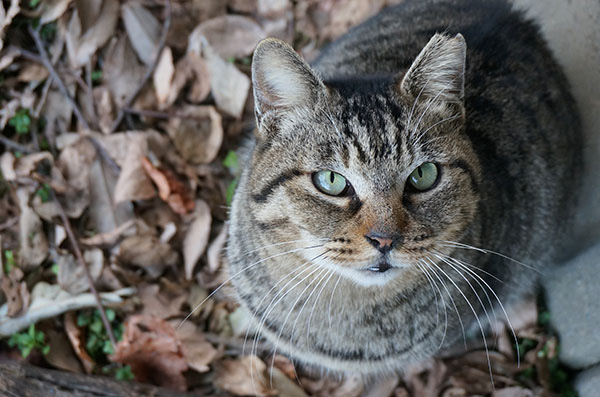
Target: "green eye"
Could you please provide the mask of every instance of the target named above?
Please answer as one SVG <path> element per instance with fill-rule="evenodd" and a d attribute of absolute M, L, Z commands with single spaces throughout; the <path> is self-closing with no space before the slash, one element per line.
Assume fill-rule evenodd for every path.
<path fill-rule="evenodd" d="M 312 178 L 314 184 L 317 189 L 323 193 L 333 196 L 342 196 L 346 194 L 350 186 L 345 177 L 337 173 L 328 170 L 318 171 L 320 172 L 313 173 Z"/>
<path fill-rule="evenodd" d="M 421 165 L 414 170 L 410 175 L 408 179 L 409 182 L 412 187 L 419 191 L 424 191 L 429 189 L 433 187 L 438 178 L 439 172 L 438 167 L 435 163 L 427 162 Z"/>

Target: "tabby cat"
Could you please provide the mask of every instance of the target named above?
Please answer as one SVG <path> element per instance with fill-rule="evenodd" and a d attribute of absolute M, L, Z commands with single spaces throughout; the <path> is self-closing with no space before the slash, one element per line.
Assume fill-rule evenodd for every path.
<path fill-rule="evenodd" d="M 581 150 L 579 117 L 564 76 L 535 25 L 504 1 L 446 0 L 406 0 L 368 20 L 325 48 L 311 67 L 290 46 L 276 39 L 265 39 L 256 48 L 252 66 L 256 129 L 232 205 L 228 256 L 233 283 L 241 304 L 248 309 L 262 333 L 279 350 L 306 364 L 334 370 L 369 374 L 405 368 L 408 364 L 431 357 L 472 333 L 481 338 L 488 322 L 507 317 L 508 306 L 534 291 L 539 272 L 560 252 L 560 241 L 571 216 L 579 178 Z"/>

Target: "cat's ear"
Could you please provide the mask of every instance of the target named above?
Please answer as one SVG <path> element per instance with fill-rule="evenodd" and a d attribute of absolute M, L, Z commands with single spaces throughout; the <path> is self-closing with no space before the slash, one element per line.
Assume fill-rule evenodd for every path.
<path fill-rule="evenodd" d="M 441 34 L 435 34 L 420 53 L 402 78 L 399 86 L 401 95 L 413 101 L 432 101 L 429 103 L 462 103 L 464 96 L 464 83 L 466 44 L 462 35 L 458 34 L 453 37 Z"/>
<path fill-rule="evenodd" d="M 325 92 L 325 87 L 321 80 L 310 67 L 295 51 L 291 46 L 281 40 L 270 38 L 260 42 L 255 50 L 252 63 L 252 80 L 256 114 L 259 124 L 263 115 L 272 110 L 280 112 L 303 106 L 314 104 L 321 92 Z"/>

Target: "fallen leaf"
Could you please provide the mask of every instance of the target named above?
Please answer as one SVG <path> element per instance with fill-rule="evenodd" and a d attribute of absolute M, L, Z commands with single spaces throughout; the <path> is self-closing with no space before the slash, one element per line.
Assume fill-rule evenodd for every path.
<path fill-rule="evenodd" d="M 20 259 L 25 271 L 38 266 L 46 259 L 49 250 L 49 246 L 47 238 L 43 228 L 43 224 L 39 216 L 29 206 L 29 202 L 30 192 L 28 188 L 18 188 L 17 193 L 21 213 L 19 221 L 20 245 Z"/>
<path fill-rule="evenodd" d="M 209 246 L 207 252 L 207 257 L 208 271 L 212 273 L 216 272 L 219 268 L 221 264 L 221 259 L 223 254 L 223 250 L 227 239 L 227 226 L 223 225 L 222 229 Z"/>
<path fill-rule="evenodd" d="M 191 212 L 195 206 L 191 193 L 182 182 L 181 183 L 171 171 L 163 167 L 155 167 L 147 157 L 142 157 L 142 164 L 145 171 L 158 188 L 159 197 L 169 205 L 173 211 L 179 214 L 185 214 Z"/>
<path fill-rule="evenodd" d="M 67 335 L 63 332 L 56 331 L 55 329 L 48 329 L 45 333 L 50 350 L 45 356 L 45 360 L 53 366 L 62 370 L 77 373 L 83 372 L 81 365 L 74 353 Z"/>
<path fill-rule="evenodd" d="M 82 339 L 83 337 L 81 330 L 76 324 L 76 317 L 74 312 L 67 312 L 64 317 L 64 324 L 65 332 L 75 353 L 77 356 L 86 373 L 92 373 L 95 366 L 95 362 L 89 355 L 84 347 L 85 343 Z"/>
<path fill-rule="evenodd" d="M 181 391 L 185 391 L 187 387 L 185 378 L 182 373 L 188 369 L 181 344 L 173 327 L 163 320 L 146 316 L 135 315 L 128 318 L 125 323 L 125 329 L 122 340 L 117 344 L 114 354 L 110 357 L 112 361 L 122 363 L 130 366 L 138 381 L 147 382 Z"/>
<path fill-rule="evenodd" d="M 103 75 L 117 107 L 124 106 L 132 92 L 137 89 L 145 73 L 145 67 L 138 61 L 133 49 L 125 35 L 120 35 L 115 39 L 113 39 L 109 45 L 105 61 L 103 65 Z"/>
<path fill-rule="evenodd" d="M 281 396 L 292 397 L 308 397 L 308 396 L 297 383 L 284 374 L 283 372 L 276 367 L 271 369 L 270 379 L 272 379 L 273 389 L 277 391 L 277 395 Z"/>
<path fill-rule="evenodd" d="M 16 266 L 11 268 L 8 274 L 5 274 L 4 269 L 0 269 L 0 289 L 3 291 L 6 298 L 7 304 L 6 316 L 11 317 L 15 317 L 21 315 L 27 311 L 30 296 L 25 281 L 23 281 L 24 273 Z"/>
<path fill-rule="evenodd" d="M 41 13 L 39 23 L 40 25 L 44 25 L 50 22 L 54 21 L 62 16 L 69 6 L 72 0 L 48 0 L 40 3 Z"/>
<path fill-rule="evenodd" d="M 193 77 L 192 86 L 188 94 L 187 98 L 190 102 L 199 103 L 205 100 L 208 96 L 211 89 L 211 83 L 210 74 L 207 63 L 195 52 L 187 52 L 186 57 L 193 73 Z"/>
<path fill-rule="evenodd" d="M 177 117 L 170 118 L 167 130 L 175 146 L 181 155 L 185 160 L 194 164 L 204 163 L 204 164 L 212 162 L 216 157 L 221 146 L 223 138 L 223 132 L 221 116 L 212 106 L 188 106 L 182 108 Z"/>
<path fill-rule="evenodd" d="M 248 14 L 252 13 L 256 10 L 257 6 L 257 0 L 230 0 L 228 4 L 229 7 L 236 12 Z"/>
<path fill-rule="evenodd" d="M 259 41 L 266 37 L 266 35 L 262 28 L 253 20 L 247 17 L 236 15 L 223 15 L 203 22 L 189 35 L 188 51 L 200 52 L 202 47 L 201 38 L 204 36 L 210 45 L 220 57 L 225 59 L 234 58 L 242 58 L 251 54 Z"/>
<path fill-rule="evenodd" d="M 73 68 L 77 69 L 86 64 L 92 55 L 110 39 L 114 34 L 115 28 L 118 20 L 119 4 L 119 0 L 103 0 L 102 7 L 94 24 L 84 32 L 82 30 L 82 24 L 77 12 L 73 13 L 66 35 L 66 46 L 70 62 Z"/>
<path fill-rule="evenodd" d="M 259 15 L 268 18 L 274 18 L 278 17 L 287 12 L 291 11 L 292 4 L 291 4 L 290 0 L 258 0 L 257 10 Z"/>
<path fill-rule="evenodd" d="M 210 232 L 210 228 L 212 220 L 210 209 L 204 201 L 200 200 L 196 202 L 196 209 L 193 215 L 193 219 L 185 235 L 183 243 L 183 251 L 185 271 L 185 276 L 187 280 L 191 280 L 195 266 L 198 260 L 204 252 L 208 243 Z"/>
<path fill-rule="evenodd" d="M 127 154 L 124 161 L 115 187 L 114 196 L 114 202 L 118 203 L 126 201 L 142 200 L 149 199 L 156 196 L 156 191 L 150 179 L 144 170 L 142 164 L 142 158 L 147 155 L 149 151 L 148 144 L 148 135 L 139 134 L 135 135 L 131 135 L 127 145 Z"/>
<path fill-rule="evenodd" d="M 533 397 L 534 393 L 530 390 L 517 386 L 513 387 L 509 387 L 500 389 L 493 390 L 492 397 Z"/>
<path fill-rule="evenodd" d="M 19 317 L 13 318 L 9 318 L 7 315 L 8 308 L 7 304 L 0 306 L 0 336 L 6 337 L 18 332 L 43 319 L 55 317 L 65 312 L 92 307 L 96 307 L 97 303 L 96 299 L 93 294 L 87 293 L 76 295 L 72 295 L 62 289 L 57 285 L 51 285 L 45 282 L 39 282 L 32 288 L 29 308 L 25 314 Z M 106 307 L 110 307 L 123 302 L 123 297 L 131 295 L 135 292 L 135 288 L 127 288 L 109 293 L 99 293 L 102 304 Z"/>
<path fill-rule="evenodd" d="M 250 79 L 236 68 L 232 63 L 227 62 L 220 57 L 205 39 L 200 38 L 200 54 L 206 60 L 210 76 L 212 94 L 219 109 L 236 118 L 240 118 L 243 112 L 248 93 L 250 86 Z"/>
<path fill-rule="evenodd" d="M 136 225 L 136 221 L 132 219 L 123 223 L 116 228 L 109 232 L 105 233 L 95 234 L 94 236 L 87 238 L 81 238 L 79 243 L 89 246 L 111 247 L 116 244 L 119 239 L 124 236 L 129 234 L 134 230 Z"/>
<path fill-rule="evenodd" d="M 98 120 L 98 126 L 101 132 L 108 135 L 111 131 L 113 118 L 114 118 L 114 108 L 111 96 L 111 92 L 107 85 L 104 85 L 93 88 L 93 98 L 96 106 L 95 109 Z"/>
<path fill-rule="evenodd" d="M 214 384 L 220 389 L 241 396 L 272 396 L 277 395 L 276 391 L 269 387 L 269 382 L 266 375 L 266 364 L 256 356 L 244 356 L 237 359 L 225 359 L 217 363 L 215 373 Z"/>
<path fill-rule="evenodd" d="M 150 279 L 155 279 L 161 276 L 165 268 L 176 265 L 179 257 L 177 253 L 171 248 L 169 244 L 161 243 L 157 236 L 147 234 L 126 237 L 120 244 L 119 260 L 131 266 L 142 268 L 146 273 Z"/>
<path fill-rule="evenodd" d="M 75 258 L 72 254 L 60 255 L 57 260 L 58 270 L 57 280 L 62 289 L 72 294 L 78 294 L 89 290 L 90 286 L 84 269 Z M 104 264 L 104 257 L 103 252 L 99 249 L 92 249 L 84 252 L 84 259 L 86 262 L 93 281 L 95 281 L 100 277 Z"/>
<path fill-rule="evenodd" d="M 196 371 L 201 373 L 209 371 L 209 365 L 217 357 L 218 351 L 206 339 L 196 325 L 190 322 L 186 322 L 182 324 L 182 326 L 177 328 L 177 335 L 182 345 L 182 349 L 188 366 Z"/>
<path fill-rule="evenodd" d="M 37 63 L 28 63 L 21 69 L 17 78 L 19 81 L 27 83 L 41 81 L 47 78 L 49 74 L 48 70 L 42 65 Z"/>
<path fill-rule="evenodd" d="M 147 65 L 151 65 L 154 61 L 157 52 L 161 26 L 152 13 L 140 4 L 133 2 L 127 2 L 122 6 L 121 11 L 122 18 L 131 44 L 135 50 L 140 60 Z"/>
<path fill-rule="evenodd" d="M 168 291 L 164 291 L 156 284 L 146 284 L 139 287 L 138 296 L 143 303 L 142 315 L 164 319 L 182 315 L 182 305 L 188 300 L 188 294 L 183 291 L 176 295 L 168 293 Z"/>
<path fill-rule="evenodd" d="M 171 84 L 174 76 L 175 70 L 173 62 L 173 57 L 171 49 L 169 47 L 165 47 L 162 52 L 159 61 L 153 74 L 153 78 L 154 88 L 158 103 L 161 108 L 167 103 L 171 89 Z"/>
<path fill-rule="evenodd" d="M 3 48 L 4 40 L 3 41 L 4 36 L 4 32 L 11 23 L 13 19 L 20 11 L 19 0 L 11 0 L 8 10 L 4 10 L 4 2 L 0 3 L 0 50 Z"/>

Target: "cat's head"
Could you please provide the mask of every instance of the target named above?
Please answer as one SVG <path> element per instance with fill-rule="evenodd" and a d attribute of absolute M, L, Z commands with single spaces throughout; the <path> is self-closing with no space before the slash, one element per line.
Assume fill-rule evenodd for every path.
<path fill-rule="evenodd" d="M 435 255 L 446 253 L 448 241 L 459 241 L 466 232 L 478 206 L 479 163 L 464 132 L 465 114 L 463 102 L 466 45 L 462 36 L 450 37 L 436 34 L 408 69 L 388 78 L 375 76 L 326 82 L 288 45 L 276 39 L 263 40 L 255 51 L 252 68 L 256 119 L 256 142 L 239 184 L 232 207 L 232 222 L 229 251 L 233 280 L 241 300 L 255 315 L 258 322 L 265 320 L 264 332 L 283 349 L 307 361 L 335 368 L 346 368 L 348 363 L 372 363 L 376 360 L 366 354 L 345 356 L 339 352 L 359 351 L 361 345 L 370 344 L 373 354 L 386 352 L 385 344 L 431 322 L 439 308 L 432 303 L 435 292 L 430 285 L 430 277 L 422 270 L 440 262 Z M 416 303 L 431 305 L 415 315 L 411 304 L 394 306 L 384 313 L 395 332 L 377 346 L 369 334 L 379 334 L 386 324 L 367 325 L 365 319 L 390 299 L 395 301 L 409 293 Z M 403 353 L 414 359 L 428 354 L 435 342 L 415 345 Z M 346 331 L 326 332 L 324 322 L 332 320 Z M 343 304 L 355 311 L 356 318 L 343 314 Z M 428 338 L 439 338 L 442 329 L 434 329 Z"/>

